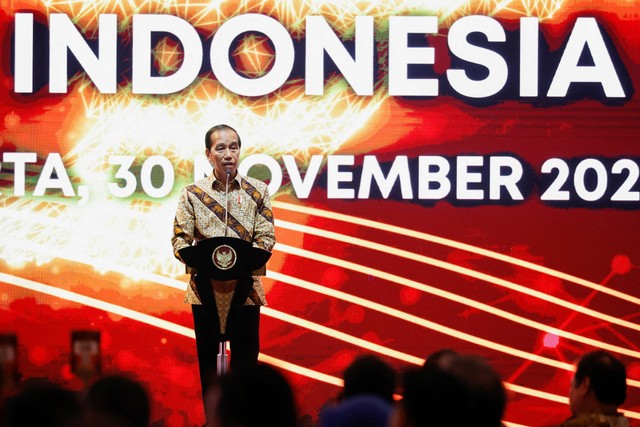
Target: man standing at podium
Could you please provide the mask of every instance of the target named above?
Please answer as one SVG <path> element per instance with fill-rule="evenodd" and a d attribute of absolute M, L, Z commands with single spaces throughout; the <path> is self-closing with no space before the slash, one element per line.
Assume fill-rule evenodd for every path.
<path fill-rule="evenodd" d="M 271 252 L 275 242 L 274 222 L 267 185 L 262 181 L 238 174 L 241 140 L 237 132 L 228 125 L 220 124 L 209 129 L 205 135 L 205 154 L 213 168 L 211 175 L 184 188 L 181 193 L 174 221 L 172 244 L 175 256 L 182 261 L 178 251 L 207 238 L 225 236 L 237 238 L 251 242 L 253 246 Z M 208 384 L 217 371 L 216 358 L 218 351 L 218 343 L 222 341 L 212 289 L 196 285 L 195 271 L 187 266 L 187 272 L 191 274 L 184 301 L 191 304 L 193 316 L 201 384 L 204 398 Z M 236 370 L 256 365 L 259 352 L 259 326 L 260 306 L 266 305 L 265 293 L 259 277 L 264 274 L 264 268 L 253 273 L 253 286 L 230 333 L 231 369 Z M 233 289 L 238 280 L 223 281 L 212 278 L 210 287 Z"/>

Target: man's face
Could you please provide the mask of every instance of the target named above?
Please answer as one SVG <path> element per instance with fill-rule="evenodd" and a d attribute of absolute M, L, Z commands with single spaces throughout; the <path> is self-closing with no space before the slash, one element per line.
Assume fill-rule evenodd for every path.
<path fill-rule="evenodd" d="M 233 131 L 228 129 L 224 129 L 211 134 L 211 146 L 210 150 L 205 150 L 205 154 L 214 168 L 214 171 L 217 178 L 224 181 L 226 177 L 227 170 L 230 171 L 230 177 L 234 178 L 236 174 L 239 161 L 240 147 L 237 134 Z"/>

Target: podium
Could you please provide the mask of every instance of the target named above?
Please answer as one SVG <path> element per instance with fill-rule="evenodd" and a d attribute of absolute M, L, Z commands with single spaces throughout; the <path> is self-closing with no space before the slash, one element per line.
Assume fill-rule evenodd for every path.
<path fill-rule="evenodd" d="M 229 363 L 227 352 L 227 345 L 230 338 L 233 326 L 240 315 L 240 311 L 253 287 L 252 272 L 263 267 L 272 255 L 269 251 L 253 246 L 251 242 L 232 237 L 214 237 L 201 240 L 195 245 L 181 249 L 177 252 L 188 267 L 196 268 L 195 283 L 202 300 L 203 291 L 208 287 L 212 288 L 214 300 L 212 307 L 217 313 L 219 321 L 221 340 L 219 344 L 217 360 L 217 372 L 220 376 L 228 371 Z M 238 281 L 234 284 L 224 283 L 230 281 Z M 221 282 L 212 283 L 212 279 Z"/>

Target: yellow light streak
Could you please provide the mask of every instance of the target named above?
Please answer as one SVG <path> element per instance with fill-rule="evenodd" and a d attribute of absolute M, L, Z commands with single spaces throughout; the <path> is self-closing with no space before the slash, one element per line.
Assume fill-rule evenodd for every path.
<path fill-rule="evenodd" d="M 523 351 L 496 343 L 441 325 L 393 308 L 347 293 L 277 272 L 268 270 L 266 278 L 298 287 L 370 309 L 384 314 L 465 341 L 502 352 L 506 354 L 529 360 L 552 367 L 572 372 L 576 369 L 574 365 Z M 627 378 L 627 385 L 640 388 L 640 381 Z M 604 348 L 599 345 L 595 348 Z"/>
<path fill-rule="evenodd" d="M 527 360 L 531 359 L 539 363 L 565 370 L 573 370 L 572 365 L 526 352 L 472 335 L 445 326 L 399 310 L 340 291 L 329 288 L 307 281 L 271 271 L 267 271 L 267 277 L 275 280 L 329 296 L 370 309 L 413 324 L 465 341 L 488 348 L 500 351 L 507 354 L 520 357 Z"/>
<path fill-rule="evenodd" d="M 0 272 L 0 281 L 37 292 L 45 294 L 117 315 L 190 338 L 195 339 L 195 333 L 193 329 L 114 304 L 73 292 L 19 277 Z M 282 368 L 310 378 L 331 384 L 342 386 L 342 381 L 336 378 L 316 371 L 292 364 L 264 354 L 260 354 L 260 359 Z"/>
<path fill-rule="evenodd" d="M 448 292 L 428 287 L 421 283 L 373 268 L 364 266 L 340 259 L 278 243 L 275 250 L 289 254 L 340 267 L 403 285 L 426 292 L 439 293 L 444 297 Z M 526 360 L 533 360 L 540 361 L 539 356 L 462 332 L 421 318 L 410 316 L 400 311 L 408 318 L 414 319 L 414 323 L 463 340 L 512 355 L 516 355 Z M 572 339 L 588 342 L 595 346 L 638 359 L 640 356 L 640 352 L 599 341 L 575 335 Z M 482 304 L 453 294 L 449 294 L 450 299 L 468 305 L 472 301 L 477 307 Z M 498 309 L 486 305 L 482 308 L 487 311 L 491 310 L 495 314 L 499 313 Z M 570 334 L 559 329 L 558 333 Z M 527 322 L 533 322 L 522 318 Z"/>
<path fill-rule="evenodd" d="M 447 334 L 447 330 L 443 331 L 441 326 L 432 322 L 424 323 L 423 319 L 403 312 L 368 300 L 275 272 L 267 271 L 267 277 L 276 280 L 365 307 L 418 325 Z M 372 351 L 376 351 L 409 363 L 419 364 L 419 358 L 390 349 L 382 351 L 378 348 L 374 348 L 375 344 L 355 338 L 351 338 L 339 332 L 265 307 L 265 315 L 300 325 L 320 333 L 344 340 Z M 187 286 L 183 282 L 151 273 L 146 273 L 126 267 L 114 265 L 104 265 L 100 266 L 107 271 L 112 271 L 137 280 L 146 280 L 176 289 L 183 290 Z M 572 365 L 526 352 L 521 352 L 520 357 L 550 366 L 569 371 L 574 370 Z M 61 253 L 60 256 L 72 261 L 90 266 L 95 266 L 95 260 L 75 252 L 73 253 Z M 594 340 L 591 345 L 605 349 L 606 344 Z M 508 354 L 514 353 L 510 347 L 502 351 Z M 640 387 L 640 382 L 631 381 L 630 385 Z M 281 244 L 277 244 L 276 250 L 281 250 Z M 451 335 L 457 338 L 464 339 L 459 336 Z M 436 324 L 437 328 L 429 327 Z M 477 341 L 467 340 L 477 344 Z M 565 332 L 558 330 L 558 334 Z M 464 335 L 475 338 L 480 339 L 470 335 Z M 578 336 L 577 340 L 583 337 Z"/>
<path fill-rule="evenodd" d="M 195 339 L 195 333 L 192 329 L 117 305 L 83 295 L 19 277 L 0 272 L 0 281 L 34 291 L 42 293 L 90 307 L 109 312 L 190 338 Z M 260 353 L 259 360 L 272 364 L 280 368 L 306 377 L 337 386 L 343 386 L 343 381 L 339 378 L 322 373 L 279 359 Z M 504 382 L 505 388 L 518 393 L 564 404 L 568 403 L 568 398 L 530 388 Z M 622 410 L 625 415 L 631 418 L 640 419 L 640 413 Z"/>
<path fill-rule="evenodd" d="M 438 267 L 464 275 L 487 281 L 498 285 L 522 289 L 525 294 L 545 300 L 547 298 L 547 294 L 531 290 L 523 286 L 502 279 L 453 264 L 374 242 L 326 230 L 276 219 L 276 225 L 283 228 L 355 245 Z M 470 306 L 520 324 L 597 347 L 607 348 L 618 353 L 632 351 L 624 348 L 578 335 L 531 320 L 463 296 L 424 284 L 413 281 L 407 281 L 408 286 L 446 299 Z M 588 314 L 600 320 L 614 320 L 623 326 L 622 322 L 631 323 L 633 329 L 640 330 L 640 326 L 630 322 L 556 298 L 553 299 L 563 302 L 557 304 L 569 309 L 577 310 L 572 306 L 581 307 L 583 314 Z M 315 259 L 323 255 L 310 251 L 306 258 Z M 357 271 L 358 264 L 341 261 L 346 265 L 351 265 L 350 269 Z M 635 356 L 640 358 L 640 352 L 633 352 Z M 328 258 L 326 262 L 331 264 L 333 258 Z M 388 277 L 400 277 L 392 275 Z M 381 274 L 380 270 L 375 270 Z"/>
<path fill-rule="evenodd" d="M 468 341 L 481 345 L 477 341 L 467 340 L 463 337 L 468 336 L 479 340 L 481 339 L 468 334 L 463 336 L 448 334 L 448 328 L 442 331 L 442 326 L 432 322 L 424 323 L 422 318 L 355 296 L 273 271 L 267 271 L 267 277 L 321 294 L 339 299 L 381 312 L 390 316 Z M 186 283 L 174 279 L 128 267 L 101 263 L 100 268 L 104 271 L 112 271 L 137 280 L 145 280 L 180 290 L 185 290 Z M 540 329 L 547 332 L 557 334 L 599 348 L 607 348 L 608 344 L 587 338 L 543 325 L 539 325 Z M 564 370 L 573 371 L 573 365 L 544 357 L 531 353 L 521 352 L 519 357 Z M 64 253 L 60 252 L 59 257 L 90 266 L 96 266 L 96 260 L 77 252 Z M 389 349 L 382 353 L 409 363 L 416 363 L 419 358 Z M 342 333 L 337 331 L 330 332 L 328 328 L 319 326 L 313 331 L 336 337 Z M 271 309 L 264 312 L 269 316 L 284 319 L 289 315 Z M 628 380 L 629 386 L 640 387 L 640 381 Z M 469 305 L 482 309 L 481 304 L 469 299 Z M 360 342 L 354 337 L 354 344 L 360 346 L 364 343 L 375 344 L 364 341 Z M 512 354 L 511 349 L 508 347 L 501 352 Z M 278 243 L 275 249 L 280 250 L 283 245 Z M 501 311 L 490 306 L 489 311 Z M 528 322 L 537 323 L 527 319 L 523 319 Z M 313 326 L 310 321 L 306 326 Z M 368 347 L 364 347 L 374 351 L 378 351 Z M 430 327 L 435 324 L 437 328 Z M 622 351 L 628 351 L 622 347 Z M 311 259 L 315 259 L 313 254 Z M 293 319 L 292 315 L 289 319 Z"/>
<path fill-rule="evenodd" d="M 259 360 L 277 367 L 297 374 L 303 376 L 339 387 L 343 387 L 343 380 L 339 378 L 313 370 L 267 355 L 263 353 L 259 353 Z"/>
<path fill-rule="evenodd" d="M 98 268 L 101 272 L 113 271 L 135 280 L 145 280 L 184 291 L 186 284 L 180 281 L 142 270 L 110 263 L 103 259 L 99 261 L 81 251 L 59 250 L 58 257 Z M 409 322 L 444 333 L 441 326 L 436 324 L 424 324 L 421 318 L 357 297 L 277 273 L 269 271 L 268 277 L 311 290 L 323 294 L 361 305 Z M 636 352 L 554 328 L 523 318 L 519 318 L 513 314 L 504 312 L 510 320 L 516 321 L 520 320 L 526 325 L 599 348 L 605 348 L 617 353 L 625 354 L 630 353 L 632 357 L 637 357 Z M 415 287 L 420 290 L 428 292 L 432 291 L 444 297 L 457 298 L 459 302 L 490 312 L 497 315 L 501 315 L 503 311 L 499 309 L 443 291 L 401 278 L 390 277 L 391 281 Z M 570 371 L 574 369 L 572 365 L 536 355 L 532 353 L 521 352 L 520 357 L 526 360 L 533 360 L 539 363 Z M 319 254 L 312 253 L 306 254 L 297 251 L 297 255 L 316 260 Z M 287 247 L 278 243 L 274 249 L 286 252 Z M 630 380 L 630 385 L 640 388 L 640 381 Z M 507 354 L 512 354 L 512 349 L 508 347 L 500 350 Z M 414 356 L 408 355 L 399 359 L 407 361 Z M 466 339 L 458 335 L 450 335 L 460 339 Z M 481 338 L 466 335 L 475 339 Z M 466 340 L 477 344 L 477 341 Z M 484 346 L 491 346 L 494 344 L 490 343 Z"/>
<path fill-rule="evenodd" d="M 261 312 L 270 317 L 331 337 L 365 349 L 374 352 L 406 362 L 417 365 L 421 365 L 425 360 L 384 346 L 382 346 L 371 342 L 336 330 L 305 319 L 266 307 L 262 307 Z"/>
<path fill-rule="evenodd" d="M 537 397 L 541 399 L 555 402 L 563 404 L 568 404 L 569 402 L 568 397 L 556 395 L 556 394 L 541 391 L 537 390 L 533 390 L 529 388 L 514 384 L 508 383 L 504 383 L 506 389 L 514 392 L 531 396 Z"/>
<path fill-rule="evenodd" d="M 271 204 L 275 207 L 285 210 L 326 218 L 375 229 L 438 244 L 473 253 L 535 271 L 595 290 L 640 306 L 640 298 L 636 297 L 566 273 L 530 262 L 496 252 L 468 244 L 391 224 L 371 220 L 364 218 L 289 203 L 276 200 Z"/>
<path fill-rule="evenodd" d="M 163 329 L 186 337 L 195 339 L 195 335 L 192 329 L 152 316 L 114 304 L 49 285 L 0 272 L 0 281 L 16 286 L 52 296 L 86 306 L 98 309 L 137 321 L 145 324 Z"/>

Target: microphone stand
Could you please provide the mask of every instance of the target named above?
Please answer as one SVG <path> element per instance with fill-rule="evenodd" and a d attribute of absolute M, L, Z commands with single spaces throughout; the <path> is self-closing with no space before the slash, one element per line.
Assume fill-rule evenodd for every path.
<path fill-rule="evenodd" d="M 230 175 L 231 172 L 230 169 L 226 169 L 226 173 L 225 192 L 225 228 L 224 237 L 227 237 L 228 231 L 228 215 L 229 203 L 228 194 Z"/>
<path fill-rule="evenodd" d="M 229 370 L 229 357 L 227 351 L 227 341 L 223 341 L 219 343 L 219 347 L 217 357 L 217 372 L 218 376 L 226 374 Z M 228 195 L 229 183 L 231 171 L 230 169 L 226 169 L 225 196 L 225 226 L 224 237 L 227 237 L 228 231 L 228 218 L 229 202 Z"/>

